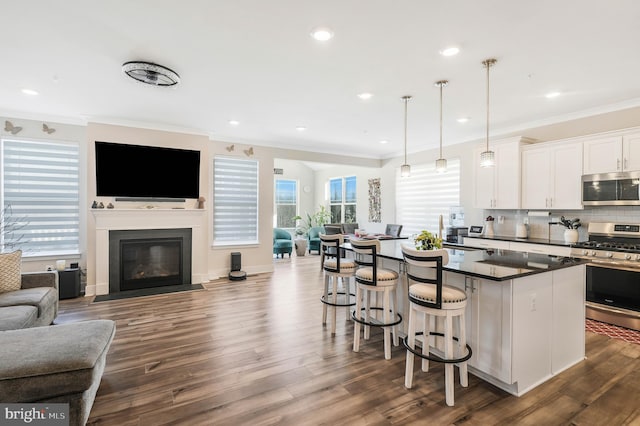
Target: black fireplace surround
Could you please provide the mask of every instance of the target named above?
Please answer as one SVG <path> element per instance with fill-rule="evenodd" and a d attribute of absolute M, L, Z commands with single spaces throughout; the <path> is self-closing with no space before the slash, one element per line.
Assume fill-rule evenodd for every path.
<path fill-rule="evenodd" d="M 109 293 L 157 287 L 191 284 L 192 256 L 191 250 L 192 242 L 192 228 L 178 228 L 170 229 L 109 230 Z"/>

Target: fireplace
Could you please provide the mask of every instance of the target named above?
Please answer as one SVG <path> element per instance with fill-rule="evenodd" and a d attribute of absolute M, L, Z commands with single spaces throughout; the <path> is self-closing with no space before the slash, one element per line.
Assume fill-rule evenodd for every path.
<path fill-rule="evenodd" d="M 192 228 L 180 228 L 176 229 L 109 230 L 109 293 L 165 286 L 191 284 Z"/>

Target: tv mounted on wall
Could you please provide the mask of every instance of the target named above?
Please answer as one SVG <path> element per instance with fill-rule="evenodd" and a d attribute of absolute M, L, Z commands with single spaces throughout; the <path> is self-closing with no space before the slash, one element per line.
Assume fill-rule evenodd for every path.
<path fill-rule="evenodd" d="M 95 141 L 96 177 L 96 196 L 103 196 L 149 199 L 165 199 L 169 201 L 176 199 L 199 198 L 200 162 L 200 151 Z"/>

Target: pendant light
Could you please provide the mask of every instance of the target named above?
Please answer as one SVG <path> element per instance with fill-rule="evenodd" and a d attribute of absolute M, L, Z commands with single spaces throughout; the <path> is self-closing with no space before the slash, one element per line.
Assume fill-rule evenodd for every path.
<path fill-rule="evenodd" d="M 407 162 L 407 109 L 408 101 L 413 97 L 408 95 L 401 98 L 404 102 L 404 163 L 401 167 L 401 177 L 409 177 L 411 173 L 411 169 L 409 164 Z"/>
<path fill-rule="evenodd" d="M 486 134 L 486 150 L 481 153 L 480 162 L 480 167 L 493 167 L 495 164 L 495 153 L 489 150 L 489 104 L 489 93 L 490 83 L 489 76 L 490 68 L 498 61 L 492 58 L 484 60 L 482 63 L 486 68 L 487 83 L 486 100 L 487 113 Z"/>
<path fill-rule="evenodd" d="M 435 165 L 437 173 L 442 173 L 446 172 L 447 166 L 447 159 L 443 158 L 442 151 L 442 113 L 443 106 L 442 108 L 443 103 L 442 98 L 443 100 L 443 87 L 448 85 L 448 80 L 442 80 L 435 83 L 435 86 L 440 88 L 440 135 L 439 146 L 440 152 L 439 157 L 436 161 Z"/>

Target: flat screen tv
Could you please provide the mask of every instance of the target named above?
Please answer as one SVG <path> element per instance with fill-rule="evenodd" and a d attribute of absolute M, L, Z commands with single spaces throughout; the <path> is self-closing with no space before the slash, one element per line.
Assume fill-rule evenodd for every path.
<path fill-rule="evenodd" d="M 199 197 L 200 162 L 200 151 L 95 141 L 96 174 L 96 196 L 105 196 L 129 198 L 183 199 Z"/>

